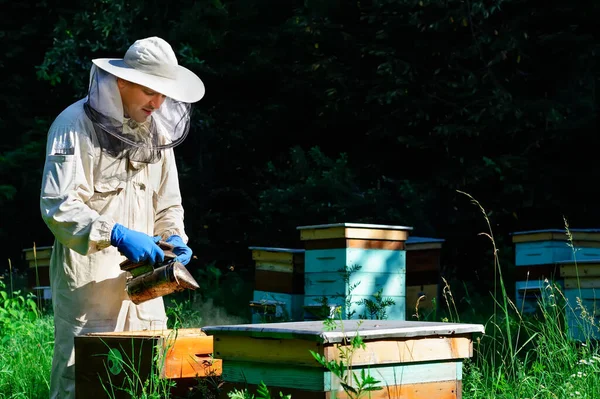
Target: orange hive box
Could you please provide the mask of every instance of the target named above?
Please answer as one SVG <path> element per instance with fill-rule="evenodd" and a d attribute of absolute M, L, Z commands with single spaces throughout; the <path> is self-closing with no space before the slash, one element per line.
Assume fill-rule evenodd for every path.
<path fill-rule="evenodd" d="M 222 372 L 222 360 L 213 358 L 213 336 L 208 336 L 200 329 L 180 329 L 178 330 L 161 330 L 91 333 L 81 336 L 75 337 L 75 365 L 76 397 L 81 398 L 106 398 L 106 388 L 116 398 L 127 397 L 125 390 L 141 390 L 141 385 L 153 375 L 161 379 L 170 379 L 175 380 L 177 390 L 181 391 L 198 384 L 197 378 L 218 378 Z"/>

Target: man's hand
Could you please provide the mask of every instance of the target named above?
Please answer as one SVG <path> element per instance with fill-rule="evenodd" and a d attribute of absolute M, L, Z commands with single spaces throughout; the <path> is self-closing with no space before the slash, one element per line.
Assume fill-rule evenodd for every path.
<path fill-rule="evenodd" d="M 185 244 L 180 236 L 176 235 L 173 235 L 164 240 L 168 243 L 174 246 L 174 249 L 171 251 L 177 256 L 176 260 L 184 265 L 187 265 L 191 259 L 192 254 L 192 250 Z"/>
<path fill-rule="evenodd" d="M 113 228 L 111 235 L 111 245 L 115 246 L 124 255 L 132 262 L 137 263 L 148 260 L 151 264 L 159 263 L 164 261 L 164 252 L 157 244 L 153 238 L 146 234 L 133 230 L 127 228 L 122 225 L 117 223 Z"/>

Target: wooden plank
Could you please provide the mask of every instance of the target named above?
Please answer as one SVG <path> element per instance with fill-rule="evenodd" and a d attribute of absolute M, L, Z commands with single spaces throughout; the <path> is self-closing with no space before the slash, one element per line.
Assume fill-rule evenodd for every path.
<path fill-rule="evenodd" d="M 323 344 L 318 342 L 296 339 L 280 339 L 258 338 L 239 336 L 229 336 L 223 335 L 215 337 L 214 342 L 214 356 L 227 362 L 234 360 L 247 362 L 288 364 L 292 365 L 312 367 L 320 367 L 309 351 L 311 350 L 323 355 Z"/>
<path fill-rule="evenodd" d="M 191 328 L 187 329 L 181 329 L 175 330 L 171 329 L 159 330 L 146 330 L 132 331 L 110 332 L 105 332 L 89 333 L 85 336 L 94 337 L 127 337 L 131 338 L 146 337 L 150 337 L 167 338 L 176 336 L 179 337 L 198 337 L 209 336 L 200 328 Z"/>
<path fill-rule="evenodd" d="M 435 271 L 439 271 L 441 262 L 441 250 L 427 250 L 411 251 L 407 250 L 406 255 L 406 267 L 407 273 L 410 272 L 427 271 L 431 270 Z"/>
<path fill-rule="evenodd" d="M 25 260 L 33 260 L 37 257 L 38 261 L 42 259 L 50 259 L 52 251 L 53 246 L 48 246 L 44 247 L 37 247 L 34 253 L 33 247 L 23 250 L 25 254 Z"/>
<path fill-rule="evenodd" d="M 526 266 L 516 267 L 514 271 L 515 281 L 529 281 L 549 279 L 550 280 L 560 277 L 560 267 L 556 264 L 546 264 L 548 265 Z"/>
<path fill-rule="evenodd" d="M 472 341 L 469 334 L 452 337 L 441 337 L 413 338 L 401 340 L 390 340 L 368 341 L 365 348 L 360 348 L 355 351 L 351 362 L 351 366 L 384 365 L 401 363 L 428 362 L 469 358 L 473 356 Z M 333 360 L 340 361 L 340 345 L 324 345 L 324 355 L 328 361 Z"/>
<path fill-rule="evenodd" d="M 364 223 L 335 223 L 331 224 L 310 225 L 306 226 L 298 226 L 296 230 L 306 230 L 325 229 L 335 227 L 357 228 L 370 229 L 378 229 L 393 230 L 412 231 L 413 229 L 412 227 L 396 225 L 370 224 Z"/>
<path fill-rule="evenodd" d="M 407 319 L 410 319 L 417 311 L 416 307 L 418 301 L 419 314 L 424 310 L 429 310 L 433 309 L 434 298 L 436 305 L 439 305 L 439 300 L 438 295 L 440 286 L 436 284 L 427 285 L 407 286 L 406 289 L 407 290 L 406 295 Z"/>
<path fill-rule="evenodd" d="M 583 288 L 600 288 L 600 278 L 586 278 L 584 277 L 579 279 L 575 278 L 564 278 L 564 286 L 566 289 Z"/>
<path fill-rule="evenodd" d="M 577 265 L 574 264 L 560 265 L 560 276 L 565 277 L 600 277 L 600 263 L 595 264 Z"/>
<path fill-rule="evenodd" d="M 212 375 L 221 375 L 222 371 L 222 360 L 212 359 L 213 351 L 213 336 L 179 336 L 175 338 L 168 338 L 163 340 L 163 347 L 166 351 L 164 359 L 164 365 L 162 377 L 171 379 L 200 377 Z"/>
<path fill-rule="evenodd" d="M 256 270 L 255 275 L 255 290 L 270 292 L 294 294 L 304 294 L 305 278 L 303 273 L 291 273 L 272 271 Z"/>
<path fill-rule="evenodd" d="M 405 296 L 405 275 L 398 273 L 378 273 L 357 271 L 351 274 L 347 284 L 339 273 L 335 272 L 315 273 L 304 273 L 304 289 L 305 295 L 311 296 L 349 295 L 366 296 L 373 295 L 381 289 L 383 296 Z M 354 289 L 350 292 L 348 287 L 354 287 Z"/>
<path fill-rule="evenodd" d="M 272 338 L 301 339 L 327 343 L 341 343 L 347 338 L 347 332 L 354 332 L 358 331 L 363 339 L 371 341 L 392 338 L 400 338 L 438 336 L 451 336 L 481 332 L 485 332 L 484 326 L 480 324 L 416 321 L 392 320 L 345 320 L 337 322 L 334 330 L 326 330 L 323 321 L 304 321 L 281 323 L 247 324 L 211 326 L 203 326 L 202 330 L 206 333 L 215 336 L 231 335 Z"/>
<path fill-rule="evenodd" d="M 363 367 L 353 367 L 352 370 L 356 375 L 360 376 L 363 370 L 379 381 L 374 386 L 385 388 L 387 386 L 406 384 L 437 383 L 447 381 L 462 381 L 462 361 L 449 361 L 447 362 L 434 362 L 394 365 L 375 366 L 371 365 Z M 326 372 L 325 381 L 325 391 L 336 391 L 338 392 L 343 390 L 340 379 L 332 373 Z M 352 378 L 349 385 L 357 389 L 357 384 L 356 380 Z"/>
<path fill-rule="evenodd" d="M 223 363 L 223 380 L 230 382 L 246 382 L 250 384 L 259 384 L 262 380 L 267 386 L 274 385 L 312 391 L 338 391 L 341 387 L 340 380 L 332 373 L 322 368 L 294 366 L 287 364 L 243 362 L 235 360 L 228 360 Z M 417 363 L 402 365 L 372 365 L 361 367 L 353 367 L 353 371 L 359 375 L 363 369 L 369 373 L 380 382 L 374 386 L 382 387 L 400 384 L 414 384 L 462 380 L 462 361 L 450 361 L 446 362 L 437 362 Z M 352 378 L 351 386 L 356 387 L 356 382 Z"/>
<path fill-rule="evenodd" d="M 406 243 L 406 250 L 409 251 L 419 251 L 432 250 L 441 249 L 442 247 L 442 243 L 440 242 L 435 242 L 425 243 L 427 242 L 419 243 L 410 243 L 408 240 Z"/>
<path fill-rule="evenodd" d="M 546 232 L 541 232 L 526 234 L 513 235 L 512 240 L 513 243 L 540 241 L 568 241 L 569 239 L 566 232 L 556 232 L 548 231 Z M 600 233 L 594 232 L 571 231 L 573 241 L 581 241 L 586 242 L 591 241 L 600 242 Z"/>
<path fill-rule="evenodd" d="M 293 273 L 295 267 L 292 263 L 288 263 L 272 261 L 255 261 L 255 269 L 256 271 L 260 270 L 276 272 L 285 273 Z"/>
<path fill-rule="evenodd" d="M 314 310 L 322 311 L 322 302 L 323 298 L 327 299 L 330 308 L 334 308 L 339 305 L 342 309 L 342 314 L 345 319 L 348 312 L 346 306 L 344 297 L 336 296 L 305 296 L 304 297 L 305 320 L 322 320 L 322 318 L 316 318 L 310 315 L 315 313 Z M 376 319 L 375 315 L 370 315 L 368 306 L 362 301 L 369 300 L 374 301 L 374 295 L 356 295 L 352 294 L 351 297 L 347 297 L 351 302 L 351 306 L 349 310 L 354 312 L 352 319 L 357 319 L 361 317 L 368 319 Z M 406 320 L 406 315 L 405 296 L 384 296 L 384 298 L 393 300 L 394 304 L 385 308 L 387 319 L 392 320 Z"/>
<path fill-rule="evenodd" d="M 270 261 L 274 261 L 278 263 L 287 263 L 292 264 L 294 261 L 294 254 L 286 252 L 264 251 L 252 250 L 252 260 Z"/>
<path fill-rule="evenodd" d="M 413 384 L 402 384 L 386 386 L 381 390 L 372 392 L 368 395 L 368 399 L 460 399 L 462 396 L 462 380 L 451 380 L 449 381 L 443 381 L 427 383 Z M 326 399 L 351 399 L 355 396 L 349 396 L 343 391 L 331 392 L 326 394 Z"/>
<path fill-rule="evenodd" d="M 30 269 L 35 269 L 36 265 L 38 266 L 36 267 L 48 267 L 50 264 L 50 258 L 45 258 L 39 259 L 39 258 L 36 260 L 29 260 L 29 261 L 28 265 Z"/>
<path fill-rule="evenodd" d="M 300 230 L 300 238 L 302 241 L 309 240 L 316 240 L 338 238 L 364 239 L 407 241 L 409 232 L 413 228 L 402 226 L 376 225 L 362 224 L 354 224 L 344 223 L 342 224 L 319 225 L 313 226 L 302 226 L 297 228 Z"/>
<path fill-rule="evenodd" d="M 591 301 L 595 303 L 598 300 L 600 300 L 600 290 L 593 288 L 584 288 L 580 289 L 565 289 L 564 292 L 566 298 L 571 302 L 570 305 L 574 310 L 577 305 L 577 297 L 583 301 Z"/>
<path fill-rule="evenodd" d="M 317 342 L 295 339 L 271 339 L 222 335 L 214 338 L 214 358 L 222 359 L 225 363 L 232 360 L 256 363 L 273 363 L 312 367 L 320 367 L 311 354 L 310 350 L 325 356 L 327 360 L 340 360 L 339 345 L 323 345 Z M 384 364 L 407 363 L 459 359 L 472 357 L 472 341 L 468 335 L 452 337 L 415 338 L 400 340 L 365 341 L 365 349 L 358 349 L 355 353 L 350 364 L 354 366 L 364 366 L 376 364 Z"/>
<path fill-rule="evenodd" d="M 573 246 L 576 248 L 600 248 L 600 241 L 575 241 L 577 240 L 573 241 Z"/>
<path fill-rule="evenodd" d="M 324 249 L 345 248 L 379 249 L 396 250 L 405 250 L 405 241 L 383 240 L 353 239 L 339 238 L 331 238 L 333 239 L 311 240 L 305 241 L 304 245 L 306 250 Z"/>
<path fill-rule="evenodd" d="M 364 398 L 373 399 L 461 399 L 462 385 L 462 380 L 451 380 L 431 383 L 411 384 L 403 384 L 387 386 L 380 390 L 371 392 Z M 291 394 L 292 399 L 350 399 L 355 396 L 348 396 L 344 391 L 322 392 L 309 391 L 298 389 L 294 389 L 278 386 L 269 386 L 268 388 L 272 398 L 278 397 L 280 391 L 285 395 Z M 222 390 L 219 399 L 230 399 L 226 394 L 234 389 L 242 390 L 248 388 L 252 395 L 256 393 L 257 385 L 252 384 L 225 382 Z"/>
<path fill-rule="evenodd" d="M 542 232 L 537 232 L 539 233 L 521 234 L 512 236 L 512 242 L 515 243 L 538 241 L 560 240 L 566 241 L 567 237 L 565 233 Z"/>
<path fill-rule="evenodd" d="M 357 265 L 361 266 L 360 271 L 363 272 L 386 273 L 397 273 L 404 274 L 406 269 L 406 255 L 405 251 L 371 249 L 349 248 L 344 249 L 333 249 L 311 250 L 306 252 L 305 267 L 305 273 L 318 272 L 339 272 Z"/>

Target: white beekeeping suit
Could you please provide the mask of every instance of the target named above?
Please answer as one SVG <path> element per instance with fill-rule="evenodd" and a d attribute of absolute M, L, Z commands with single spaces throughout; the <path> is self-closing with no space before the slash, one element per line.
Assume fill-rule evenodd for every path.
<path fill-rule="evenodd" d="M 171 48 L 164 40 L 154 37 L 136 41 L 129 49 L 123 59 L 96 59 L 90 73 L 90 89 L 87 97 L 71 105 L 58 116 L 49 130 L 40 201 L 42 216 L 55 237 L 50 267 L 50 274 L 55 325 L 55 345 L 51 382 L 51 398 L 75 398 L 74 363 L 74 336 L 86 333 L 154 329 L 165 329 L 167 320 L 162 296 L 135 306 L 129 299 L 125 290 L 126 277 L 118 265 L 126 258 L 120 252 L 138 254 L 136 259 L 157 259 L 162 251 L 157 246 L 148 253 L 137 253 L 136 241 L 115 237 L 117 226 L 131 237 L 145 237 L 160 236 L 164 239 L 176 238 L 191 257 L 184 228 L 184 215 L 173 148 L 185 138 L 189 129 L 191 104 L 204 96 L 204 86 L 197 76 L 179 65 Z M 137 121 L 125 113 L 128 105 L 117 83 L 117 77 L 151 91 L 141 95 L 163 96 L 164 104 L 144 106 L 153 113 L 144 121 Z"/>

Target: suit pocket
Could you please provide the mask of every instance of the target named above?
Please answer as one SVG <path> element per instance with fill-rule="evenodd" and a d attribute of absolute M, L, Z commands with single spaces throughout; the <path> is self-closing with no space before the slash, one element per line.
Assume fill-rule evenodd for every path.
<path fill-rule="evenodd" d="M 119 201 L 119 198 L 125 184 L 115 179 L 114 180 L 104 181 L 99 181 L 94 183 L 94 193 L 87 203 L 89 207 L 99 213 L 104 215 L 108 213 L 110 209 L 112 209 L 114 204 Z"/>
<path fill-rule="evenodd" d="M 42 194 L 43 197 L 58 197 L 63 196 L 74 187 L 75 183 L 76 168 L 75 155 L 48 155 L 44 167 L 43 177 Z"/>

